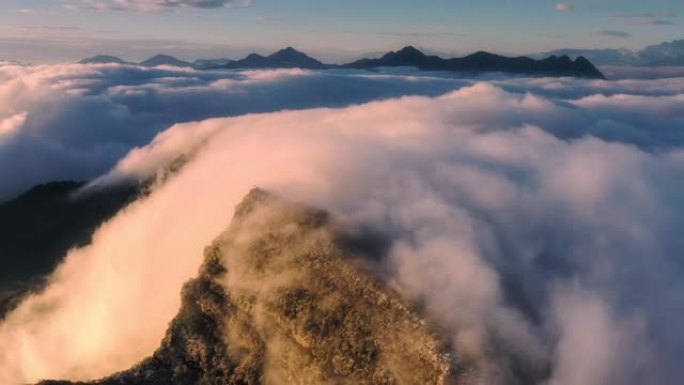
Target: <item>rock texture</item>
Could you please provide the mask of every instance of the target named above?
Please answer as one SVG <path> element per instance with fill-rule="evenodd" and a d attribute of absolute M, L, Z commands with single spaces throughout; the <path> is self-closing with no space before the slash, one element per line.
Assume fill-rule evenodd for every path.
<path fill-rule="evenodd" d="M 326 212 L 282 201 L 260 190 L 253 190 L 238 207 L 231 225 L 205 252 L 206 258 L 197 278 L 187 283 L 182 290 L 182 307 L 170 326 L 158 350 L 149 358 L 132 369 L 92 383 L 104 385 L 171 384 L 378 384 L 418 385 L 459 383 L 457 378 L 468 371 L 459 366 L 421 318 L 405 304 L 399 296 L 371 275 L 360 250 L 373 250 L 373 240 L 364 240 L 344 235 Z M 72 383 L 48 381 L 41 384 L 62 385 Z"/>

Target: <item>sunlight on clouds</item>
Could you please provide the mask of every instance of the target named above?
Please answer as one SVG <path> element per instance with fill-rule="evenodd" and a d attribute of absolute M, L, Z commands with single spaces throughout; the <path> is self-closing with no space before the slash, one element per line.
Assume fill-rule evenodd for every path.
<path fill-rule="evenodd" d="M 4 119 L 0 119 L 0 138 L 3 136 L 9 136 L 19 131 L 26 120 L 27 113 L 19 113 Z"/>
<path fill-rule="evenodd" d="M 190 154 L 190 162 L 173 178 L 99 228 L 92 245 L 71 251 L 44 293 L 29 298 L 0 325 L 0 343 L 7 348 L 0 358 L 0 381 L 13 385 L 45 378 L 89 379 L 125 369 L 154 351 L 178 306 L 180 285 L 195 274 L 204 248 L 230 222 L 232 209 L 253 186 L 263 187 L 284 197 L 326 208 L 348 225 L 379 230 L 392 241 L 386 259 L 387 273 L 407 297 L 421 302 L 428 314 L 449 336 L 459 356 L 472 360 L 483 383 L 508 384 L 520 369 L 548 384 L 641 384 L 646 377 L 656 384 L 682 376 L 677 354 L 684 346 L 675 336 L 684 317 L 677 294 L 684 289 L 674 267 L 683 244 L 677 234 L 683 222 L 684 188 L 684 157 L 679 146 L 654 153 L 630 143 L 612 142 L 585 135 L 566 140 L 554 134 L 563 105 L 482 82 L 433 98 L 413 96 L 338 109 L 323 108 L 252 115 L 179 124 L 158 135 L 149 146 L 133 149 L 101 183 L 118 178 L 149 176 L 181 153 Z M 582 113 L 602 120 L 590 109 Z M 535 120 L 542 125 L 524 124 Z"/>

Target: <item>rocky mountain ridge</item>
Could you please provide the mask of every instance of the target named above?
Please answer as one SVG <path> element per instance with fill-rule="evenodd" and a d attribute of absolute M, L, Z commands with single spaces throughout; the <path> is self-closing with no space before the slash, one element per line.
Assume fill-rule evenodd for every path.
<path fill-rule="evenodd" d="M 150 357 L 131 369 L 104 379 L 86 383 L 99 385 L 250 384 L 363 384 L 434 385 L 470 383 L 468 365 L 459 361 L 422 318 L 358 259 L 366 241 L 345 235 L 327 212 L 282 200 L 255 188 L 236 209 L 232 224 L 205 252 L 205 260 L 198 276 L 183 287 L 181 309 L 170 325 L 159 349 Z M 64 381 L 45 381 L 40 385 L 60 385 L 77 384 Z"/>

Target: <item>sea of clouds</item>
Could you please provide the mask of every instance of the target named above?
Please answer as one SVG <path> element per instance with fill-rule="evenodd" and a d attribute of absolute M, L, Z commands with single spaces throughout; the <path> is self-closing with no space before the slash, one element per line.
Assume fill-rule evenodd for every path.
<path fill-rule="evenodd" d="M 107 171 L 133 147 L 145 145 L 157 134 L 173 124 L 219 117 L 317 107 L 340 107 L 407 95 L 435 96 L 484 80 L 510 92 L 526 94 L 550 105 L 538 114 L 525 115 L 505 113 L 493 114 L 490 119 L 493 124 L 518 125 L 523 122 L 542 126 L 565 138 L 582 136 L 588 133 L 607 140 L 617 140 L 652 147 L 670 147 L 682 144 L 681 78 L 661 78 L 673 74 L 668 68 L 634 74 L 643 77 L 662 77 L 648 81 L 624 77 L 626 73 L 613 70 L 619 80 L 609 82 L 571 79 L 529 79 L 490 75 L 475 80 L 441 73 L 418 73 L 408 70 L 369 72 L 284 70 L 268 71 L 195 71 L 169 67 L 158 68 L 112 65 L 78 65 L 26 66 L 3 62 L 0 66 L 0 182 L 0 202 L 9 199 L 37 184 L 57 180 L 89 180 Z"/>
<path fill-rule="evenodd" d="M 127 368 L 154 351 L 178 308 L 180 286 L 197 272 L 204 247 L 230 223 L 233 208 L 252 187 L 259 186 L 288 198 L 328 209 L 350 227 L 372 228 L 387 235 L 392 244 L 383 259 L 387 274 L 407 297 L 424 304 L 428 317 L 446 332 L 460 356 L 476 361 L 482 384 L 509 384 L 521 369 L 533 375 L 537 383 L 553 385 L 622 384 L 669 384 L 683 378 L 684 270 L 682 227 L 684 215 L 684 77 L 622 76 L 613 81 L 492 76 L 470 79 L 436 73 L 311 71 L 194 72 L 170 68 L 147 69 L 115 65 L 22 67 L 1 67 L 0 105 L 8 106 L 0 122 L 0 196 L 8 197 L 34 183 L 62 178 L 89 178 L 103 174 L 94 185 L 116 182 L 120 178 L 147 178 L 183 153 L 192 159 L 176 176 L 108 221 L 95 233 L 92 245 L 70 251 L 43 293 L 30 297 L 0 325 L 0 383 L 19 384 L 46 378 L 92 379 Z"/>

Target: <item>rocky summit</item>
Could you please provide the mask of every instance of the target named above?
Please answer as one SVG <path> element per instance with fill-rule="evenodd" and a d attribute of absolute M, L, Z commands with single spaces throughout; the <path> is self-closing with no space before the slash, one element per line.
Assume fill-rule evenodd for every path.
<path fill-rule="evenodd" d="M 403 301 L 400 296 L 372 274 L 372 259 L 368 259 L 373 241 L 347 236 L 327 212 L 288 202 L 255 188 L 237 208 L 231 226 L 206 249 L 204 262 L 197 278 L 185 284 L 182 290 L 182 305 L 157 351 L 150 357 L 131 369 L 88 384 L 112 385 L 225 384 L 378 384 L 418 385 L 463 383 L 468 372 L 456 359 L 423 319 Z M 64 385 L 72 382 L 46 381 L 42 385 Z"/>

